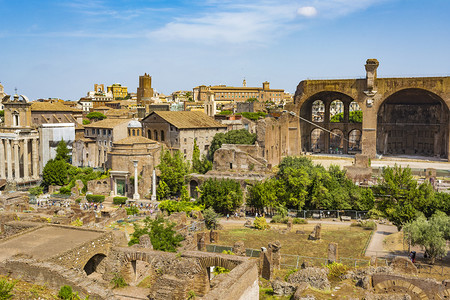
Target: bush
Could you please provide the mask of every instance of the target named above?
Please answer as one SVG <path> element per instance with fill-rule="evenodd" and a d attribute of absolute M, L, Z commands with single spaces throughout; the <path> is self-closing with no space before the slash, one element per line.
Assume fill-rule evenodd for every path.
<path fill-rule="evenodd" d="M 285 216 L 284 218 L 283 216 L 278 214 L 279 215 L 274 215 L 272 218 L 271 223 L 283 223 L 287 224 L 289 219 L 289 218 Z"/>
<path fill-rule="evenodd" d="M 165 200 L 160 203 L 158 207 L 163 211 L 167 211 L 169 215 L 173 213 L 174 212 L 185 212 L 189 213 L 193 211 L 201 211 L 204 207 L 205 206 L 195 204 L 194 202 L 187 201 Z"/>
<path fill-rule="evenodd" d="M 28 191 L 31 195 L 38 196 L 42 194 L 43 192 L 43 187 L 39 186 L 35 186 L 37 187 L 30 188 Z"/>
<path fill-rule="evenodd" d="M 124 287 L 128 285 L 125 281 L 125 279 L 120 274 L 116 273 L 111 281 L 111 284 L 112 282 L 114 288 L 120 288 Z"/>
<path fill-rule="evenodd" d="M 15 281 L 11 282 L 7 282 L 9 281 L 5 279 L 1 279 L 0 282 L 0 299 L 3 300 L 9 299 L 13 297 L 13 294 L 11 293 L 16 283 Z"/>
<path fill-rule="evenodd" d="M 259 230 L 265 230 L 271 227 L 267 224 L 265 217 L 255 217 L 255 220 L 253 224 L 254 227 Z"/>
<path fill-rule="evenodd" d="M 332 262 L 332 263 L 327 265 L 326 267 L 329 269 L 328 278 L 331 280 L 341 280 L 343 275 L 347 272 L 348 269 L 349 268 L 341 263 Z"/>
<path fill-rule="evenodd" d="M 72 222 L 71 225 L 74 226 L 79 227 L 83 226 L 83 221 L 78 218 Z"/>
<path fill-rule="evenodd" d="M 139 211 L 138 207 L 134 206 L 130 207 L 127 207 L 125 208 L 127 213 L 127 215 L 136 215 L 140 212 Z"/>
<path fill-rule="evenodd" d="M 60 194 L 69 195 L 71 195 L 71 189 L 67 187 L 61 187 L 59 191 Z"/>
<path fill-rule="evenodd" d="M 103 195 L 86 195 L 86 200 L 89 202 L 101 203 L 104 202 L 105 198 L 105 196 Z"/>
<path fill-rule="evenodd" d="M 300 218 L 294 218 L 293 220 L 293 224 L 308 224 L 308 221 L 306 219 Z"/>
<path fill-rule="evenodd" d="M 129 198 L 125 197 L 118 196 L 113 198 L 113 203 L 116 205 L 125 204 L 127 199 Z"/>
<path fill-rule="evenodd" d="M 354 227 L 362 227 L 363 229 L 370 230 L 375 230 L 377 228 L 377 224 L 373 221 L 371 220 L 367 220 L 365 221 L 361 221 L 356 223 L 352 223 L 351 226 Z"/>
<path fill-rule="evenodd" d="M 215 266 L 213 272 L 213 274 L 217 276 L 217 275 L 227 273 L 231 272 L 230 271 L 230 270 L 223 267 L 217 266 Z"/>
<path fill-rule="evenodd" d="M 215 229 L 217 229 L 219 222 L 218 218 L 222 217 L 221 216 L 220 214 L 216 213 L 212 207 L 209 207 L 209 208 L 203 211 L 203 215 L 205 222 L 205 224 L 208 230 Z"/>
<path fill-rule="evenodd" d="M 72 287 L 68 285 L 65 285 L 60 288 L 58 295 L 59 298 L 65 300 L 72 300 L 73 298 L 73 294 Z"/>

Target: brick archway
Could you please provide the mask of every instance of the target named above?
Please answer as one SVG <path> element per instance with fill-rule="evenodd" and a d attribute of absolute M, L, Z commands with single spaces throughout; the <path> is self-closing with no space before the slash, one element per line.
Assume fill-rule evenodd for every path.
<path fill-rule="evenodd" d="M 376 293 L 404 293 L 410 296 L 412 300 L 425 300 L 429 299 L 428 295 L 420 288 L 413 284 L 407 281 L 399 279 L 393 279 L 391 280 L 387 280 L 377 283 L 374 288 Z"/>

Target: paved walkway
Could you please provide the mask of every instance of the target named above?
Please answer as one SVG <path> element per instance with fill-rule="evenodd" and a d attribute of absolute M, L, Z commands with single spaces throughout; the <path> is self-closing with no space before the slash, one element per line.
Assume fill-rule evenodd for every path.
<path fill-rule="evenodd" d="M 391 253 L 387 251 L 384 251 L 383 247 L 384 243 L 384 239 L 389 235 L 398 232 L 397 227 L 392 225 L 390 225 L 378 224 L 377 229 L 377 231 L 373 234 L 370 242 L 369 245 L 366 250 L 365 255 L 369 257 L 373 256 L 382 257 L 387 256 Z"/>

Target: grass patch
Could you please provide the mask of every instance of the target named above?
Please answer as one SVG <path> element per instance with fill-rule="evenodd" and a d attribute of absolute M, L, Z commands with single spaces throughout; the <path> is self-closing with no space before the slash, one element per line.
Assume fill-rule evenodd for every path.
<path fill-rule="evenodd" d="M 370 235 L 371 231 L 358 227 L 341 226 L 322 224 L 322 239 L 317 241 L 311 241 L 307 239 L 315 224 L 307 224 L 305 225 L 294 225 L 293 229 L 290 233 L 280 234 L 280 229 L 285 229 L 285 225 L 275 226 L 269 230 L 262 231 L 248 228 L 225 229 L 220 232 L 221 245 L 232 246 L 237 240 L 242 240 L 246 248 L 259 249 L 262 247 L 267 247 L 268 243 L 276 240 L 280 241 L 282 246 L 281 252 L 285 254 L 318 257 L 326 257 L 328 244 L 335 241 L 339 246 L 339 253 L 341 257 L 363 257 L 362 251 Z M 295 230 L 302 230 L 305 234 L 297 234 Z"/>

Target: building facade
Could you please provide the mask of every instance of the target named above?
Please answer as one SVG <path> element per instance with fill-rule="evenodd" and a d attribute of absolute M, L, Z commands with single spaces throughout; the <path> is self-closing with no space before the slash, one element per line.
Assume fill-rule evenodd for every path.
<path fill-rule="evenodd" d="M 112 84 L 112 85 L 107 87 L 107 91 L 108 93 L 112 93 L 113 98 L 115 99 L 119 98 L 124 99 L 128 96 L 128 90 L 126 86 L 123 86 L 119 83 L 115 83 L 117 84 Z"/>
<path fill-rule="evenodd" d="M 154 111 L 141 121 L 143 125 L 143 135 L 148 138 L 164 144 L 171 150 L 179 150 L 188 160 L 192 159 L 193 148 L 195 139 L 201 153 L 206 155 L 214 135 L 220 132 L 225 133 L 228 127 L 219 123 L 202 112 L 194 111 Z"/>

